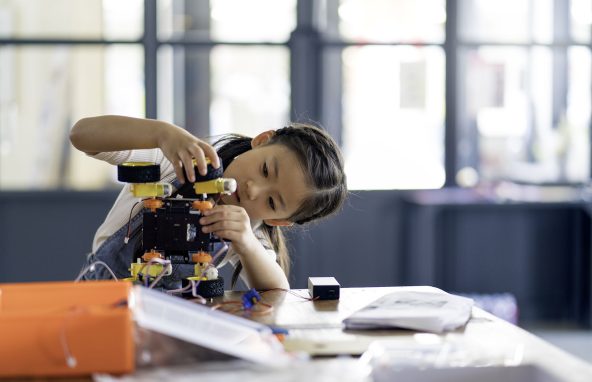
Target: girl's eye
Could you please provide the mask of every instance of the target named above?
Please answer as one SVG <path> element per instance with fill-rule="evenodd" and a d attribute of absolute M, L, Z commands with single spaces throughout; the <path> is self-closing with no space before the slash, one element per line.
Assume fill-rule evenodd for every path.
<path fill-rule="evenodd" d="M 272 198 L 270 196 L 269 201 L 269 205 L 272 210 L 275 211 L 275 204 Z"/>
<path fill-rule="evenodd" d="M 269 173 L 268 172 L 268 168 L 266 162 L 264 162 L 262 172 L 263 170 L 263 173 L 264 177 L 268 177 Z"/>

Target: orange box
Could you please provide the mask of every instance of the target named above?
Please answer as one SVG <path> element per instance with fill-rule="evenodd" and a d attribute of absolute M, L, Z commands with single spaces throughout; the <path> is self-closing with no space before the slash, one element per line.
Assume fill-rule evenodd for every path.
<path fill-rule="evenodd" d="M 129 373 L 134 370 L 135 362 L 132 315 L 127 303 L 132 287 L 131 283 L 120 281 L 88 281 L 79 283 L 69 282 L 57 282 L 0 284 L 0 377 L 37 376 L 72 376 L 89 375 L 96 372 L 118 374 Z"/>

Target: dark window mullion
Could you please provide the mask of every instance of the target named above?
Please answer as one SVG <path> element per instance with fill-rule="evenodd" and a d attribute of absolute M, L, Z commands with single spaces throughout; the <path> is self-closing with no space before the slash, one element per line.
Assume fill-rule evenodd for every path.
<path fill-rule="evenodd" d="M 297 26 L 290 36 L 288 45 L 290 50 L 291 116 L 291 120 L 302 120 L 311 119 L 316 121 L 320 120 L 321 62 L 320 56 L 321 48 L 320 34 L 314 25 L 314 5 L 312 0 L 297 0 Z"/>
<path fill-rule="evenodd" d="M 179 94 L 183 94 L 184 104 L 184 127 L 195 136 L 202 137 L 210 136 L 211 76 L 210 60 L 213 44 L 208 47 L 207 45 L 196 49 L 189 45 L 185 44 L 181 46 L 182 52 L 177 59 L 183 60 L 179 66 L 183 70 L 173 75 L 183 78 L 183 90 L 179 89 Z M 184 3 L 183 14 L 192 21 L 184 34 L 206 36 L 208 42 L 212 44 L 210 33 L 210 5 L 208 1 L 189 1 Z"/>
<path fill-rule="evenodd" d="M 158 48 L 157 29 L 157 5 L 155 0 L 144 0 L 144 34 L 142 40 L 144 52 L 145 90 L 145 117 L 153 119 L 157 118 L 157 52 Z"/>
<path fill-rule="evenodd" d="M 552 47 L 553 64 L 552 69 L 552 95 L 553 99 L 552 102 L 553 106 L 552 115 L 553 126 L 556 128 L 559 124 L 562 117 L 566 113 L 567 103 L 568 62 L 567 57 L 568 46 L 558 45 Z M 569 2 L 561 0 L 554 0 L 553 25 L 553 42 L 560 41 L 567 41 L 569 38 Z"/>
<path fill-rule="evenodd" d="M 336 141 L 341 146 L 343 146 L 343 109 L 342 105 L 343 89 L 343 70 L 342 53 L 344 48 L 340 47 L 329 47 L 323 38 L 320 47 L 320 63 L 321 85 L 318 109 L 320 112 L 320 121 L 323 126 Z M 339 17 L 338 13 L 339 5 L 339 0 L 326 1 L 325 8 L 325 16 L 323 34 L 325 36 L 339 36 Z"/>
<path fill-rule="evenodd" d="M 446 63 L 445 74 L 445 139 L 444 147 L 445 187 L 449 187 L 456 186 L 456 173 L 458 170 L 458 157 L 457 134 L 458 115 L 457 111 L 458 95 L 457 89 L 458 85 L 457 79 L 459 50 L 457 20 L 458 11 L 457 7 L 458 5 L 456 0 L 448 0 L 446 3 L 446 22 L 445 31 L 446 39 L 444 45 Z"/>

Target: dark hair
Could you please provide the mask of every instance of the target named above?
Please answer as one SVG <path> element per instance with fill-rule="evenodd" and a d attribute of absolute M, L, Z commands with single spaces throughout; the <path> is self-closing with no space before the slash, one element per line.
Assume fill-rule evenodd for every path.
<path fill-rule="evenodd" d="M 283 145 L 295 153 L 304 171 L 311 193 L 304 199 L 299 207 L 289 220 L 297 224 L 302 224 L 322 218 L 337 212 L 342 206 L 347 196 L 347 190 L 343 159 L 336 143 L 327 132 L 313 125 L 301 123 L 292 123 L 285 127 L 277 130 L 265 145 L 278 144 Z M 251 138 L 234 134 L 223 137 L 214 144 L 225 169 L 229 166 L 235 157 L 251 149 Z M 280 227 L 262 224 L 261 231 L 278 255 L 278 262 L 288 277 L 290 268 L 288 252 L 283 234 Z M 242 269 L 240 261 L 232 277 L 232 286 L 234 286 Z"/>

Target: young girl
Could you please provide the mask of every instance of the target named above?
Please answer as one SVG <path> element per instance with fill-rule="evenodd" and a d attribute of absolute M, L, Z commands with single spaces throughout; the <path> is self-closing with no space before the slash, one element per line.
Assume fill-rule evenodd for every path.
<path fill-rule="evenodd" d="M 117 116 L 100 116 L 80 119 L 71 130 L 70 138 L 73 145 L 88 155 L 114 165 L 132 161 L 160 163 L 162 181 L 171 183 L 178 194 L 191 198 L 191 182 L 195 181 L 193 158 L 200 174 L 205 175 L 207 166 L 206 156 L 217 169 L 222 163 L 225 178 L 234 178 L 237 183 L 237 191 L 230 195 L 223 195 L 220 202 L 200 219 L 204 231 L 232 241 L 229 253 L 219 267 L 229 262 L 235 266 L 232 285 L 240 275 L 249 287 L 259 289 L 288 288 L 289 258 L 280 227 L 310 222 L 336 212 L 341 206 L 347 193 L 343 162 L 339 149 L 330 136 L 322 130 L 312 126 L 293 123 L 286 127 L 273 131 L 266 131 L 252 138 L 231 134 L 214 144 L 215 148 L 181 128 L 163 121 Z M 125 187 L 95 235 L 88 263 L 99 260 L 108 264 L 118 277 L 129 277 L 128 269 L 138 247 L 124 240 L 130 231 L 139 232 L 141 227 L 141 205 Z M 109 278 L 109 272 L 97 269 L 87 278 Z M 182 278 L 184 271 L 180 264 L 173 267 L 173 274 Z M 192 267 L 185 267 L 190 274 Z"/>

